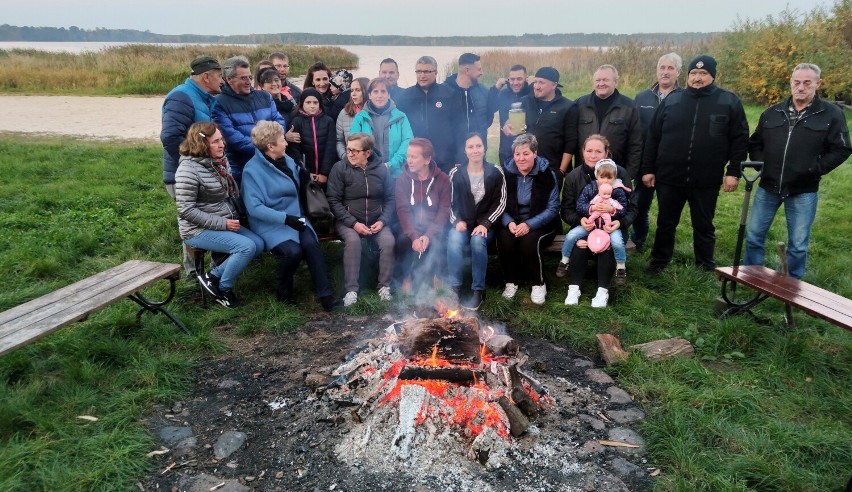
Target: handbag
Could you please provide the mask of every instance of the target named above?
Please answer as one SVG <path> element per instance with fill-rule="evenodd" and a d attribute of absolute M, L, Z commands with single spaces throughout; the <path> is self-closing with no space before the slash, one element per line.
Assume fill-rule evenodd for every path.
<path fill-rule="evenodd" d="M 319 184 L 311 180 L 306 183 L 305 190 L 305 214 L 312 224 L 316 233 L 331 233 L 333 230 L 334 217 L 324 191 Z"/>

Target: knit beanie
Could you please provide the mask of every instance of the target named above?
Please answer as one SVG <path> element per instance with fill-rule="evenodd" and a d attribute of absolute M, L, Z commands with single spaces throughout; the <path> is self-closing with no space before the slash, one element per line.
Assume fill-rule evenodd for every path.
<path fill-rule="evenodd" d="M 716 78 L 716 74 L 717 62 L 712 56 L 708 55 L 700 55 L 691 61 L 689 65 L 688 64 L 687 74 L 694 69 L 703 69 L 707 71 L 711 76 L 714 80 Z"/>

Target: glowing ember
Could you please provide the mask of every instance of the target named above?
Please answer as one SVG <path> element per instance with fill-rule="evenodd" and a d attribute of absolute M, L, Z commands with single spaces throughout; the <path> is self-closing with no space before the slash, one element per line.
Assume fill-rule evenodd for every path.
<path fill-rule="evenodd" d="M 459 310 L 450 310 L 446 311 L 445 317 L 449 318 L 453 318 L 458 316 L 459 312 Z"/>

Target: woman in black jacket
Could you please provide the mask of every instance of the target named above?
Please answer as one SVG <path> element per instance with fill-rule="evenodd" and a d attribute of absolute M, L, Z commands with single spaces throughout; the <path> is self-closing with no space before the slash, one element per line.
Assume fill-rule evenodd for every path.
<path fill-rule="evenodd" d="M 453 168 L 448 175 L 452 185 L 452 202 L 450 214 L 450 222 L 452 226 L 448 234 L 448 245 L 447 254 L 449 285 L 457 294 L 462 284 L 463 269 L 465 250 L 470 249 L 472 275 L 471 296 L 461 304 L 476 311 L 484 298 L 486 270 L 488 258 L 487 245 L 494 240 L 493 226 L 500 218 L 505 209 L 507 192 L 505 177 L 501 168 L 485 161 L 485 149 L 483 137 L 476 132 L 467 137 L 464 148 L 468 163 Z"/>

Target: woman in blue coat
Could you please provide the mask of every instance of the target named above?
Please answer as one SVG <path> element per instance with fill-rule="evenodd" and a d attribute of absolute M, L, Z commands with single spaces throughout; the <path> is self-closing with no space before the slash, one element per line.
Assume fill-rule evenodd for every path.
<path fill-rule="evenodd" d="M 252 130 L 252 141 L 257 148 L 254 156 L 246 165 L 243 176 L 242 191 L 251 229 L 264 240 L 265 248 L 273 253 L 279 262 L 276 292 L 280 301 L 290 304 L 294 303 L 293 277 L 300 261 L 304 256 L 313 281 L 316 295 L 325 310 L 331 310 L 335 304 L 333 291 L 326 272 L 326 267 L 318 239 L 311 224 L 303 213 L 300 198 L 304 183 L 311 179 L 306 171 L 285 155 L 287 145 L 283 129 L 278 123 L 262 121 Z"/>
<path fill-rule="evenodd" d="M 395 104 L 390 98 L 385 79 L 376 78 L 369 82 L 367 90 L 368 100 L 363 108 L 354 118 L 351 129 L 352 133 L 362 132 L 372 135 L 375 141 L 375 148 L 379 151 L 381 160 L 390 168 L 392 177 L 396 178 L 402 172 L 402 168 L 406 162 L 406 155 L 409 141 L 413 138 L 413 134 L 410 123 L 405 113 L 396 108 Z"/>

